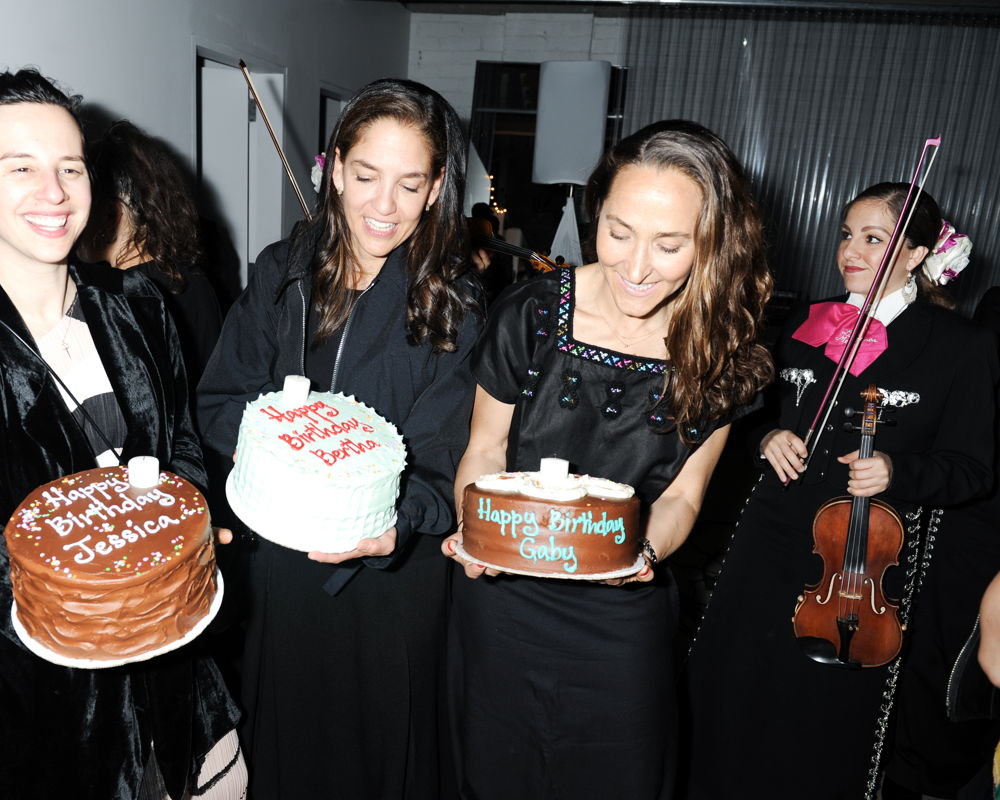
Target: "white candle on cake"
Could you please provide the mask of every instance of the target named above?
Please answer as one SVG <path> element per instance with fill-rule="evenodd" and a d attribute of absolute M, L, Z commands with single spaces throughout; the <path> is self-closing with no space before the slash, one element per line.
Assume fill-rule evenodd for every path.
<path fill-rule="evenodd" d="M 310 381 L 307 377 L 299 375 L 287 375 L 284 380 L 282 395 L 282 402 L 287 407 L 294 407 L 306 405 L 310 391 Z"/>
<path fill-rule="evenodd" d="M 159 485 L 160 474 L 158 457 L 152 456 L 136 456 L 128 460 L 127 468 L 128 478 L 131 487 L 138 489 L 148 489 Z"/>

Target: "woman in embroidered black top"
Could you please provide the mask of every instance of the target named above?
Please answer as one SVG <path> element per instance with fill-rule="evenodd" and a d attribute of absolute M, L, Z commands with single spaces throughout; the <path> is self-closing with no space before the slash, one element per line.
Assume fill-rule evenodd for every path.
<path fill-rule="evenodd" d="M 918 561 L 918 541 L 924 536 L 964 535 L 960 529 L 945 532 L 951 511 L 930 511 L 966 501 L 990 488 L 997 372 L 996 355 L 988 334 L 941 305 L 940 273 L 929 276 L 925 257 L 934 250 L 943 223 L 936 203 L 925 193 L 920 197 L 858 359 L 846 377 L 838 402 L 806 469 L 801 436 L 812 421 L 838 359 L 841 333 L 852 326 L 884 253 L 908 190 L 907 184 L 885 183 L 868 188 L 845 208 L 836 260 L 848 294 L 847 301 L 818 303 L 793 314 L 776 352 L 780 421 L 760 442 L 765 469 L 744 511 L 693 649 L 688 670 L 693 727 L 689 799 L 706 800 L 757 792 L 776 797 L 807 797 L 817 800 L 856 800 L 874 795 L 900 660 L 883 667 L 845 669 L 811 660 L 798 645 L 790 621 L 802 589 L 819 581 L 823 567 L 813 552 L 812 521 L 818 508 L 836 495 L 880 496 L 900 514 L 908 531 L 900 567 L 886 570 L 885 595 L 900 600 L 904 623 L 933 545 Z M 874 456 L 859 459 L 857 432 L 843 427 L 843 407 L 861 407 L 860 392 L 872 383 L 881 390 L 882 416 L 897 424 L 877 426 Z M 929 533 L 920 531 L 920 505 L 929 512 Z"/>
<path fill-rule="evenodd" d="M 667 557 L 687 537 L 728 432 L 728 422 L 754 397 L 770 375 L 770 358 L 756 342 L 763 307 L 770 290 L 759 221 L 736 159 L 720 139 L 694 122 L 657 122 L 626 139 L 606 155 L 590 179 L 587 198 L 595 218 L 597 262 L 514 285 L 497 301 L 475 354 L 473 368 L 478 384 L 470 443 L 459 468 L 455 494 L 482 474 L 504 470 L 537 470 L 540 457 L 564 457 L 572 470 L 633 485 L 648 515 L 645 533 L 658 560 Z M 626 586 L 484 574 L 482 566 L 467 564 L 456 582 L 449 671 L 461 787 L 465 796 L 480 798 L 629 797 L 650 799 L 671 797 L 675 747 L 671 647 L 676 611 L 675 590 L 668 570 L 647 564 Z M 460 533 L 445 542 L 444 553 L 453 556 Z"/>

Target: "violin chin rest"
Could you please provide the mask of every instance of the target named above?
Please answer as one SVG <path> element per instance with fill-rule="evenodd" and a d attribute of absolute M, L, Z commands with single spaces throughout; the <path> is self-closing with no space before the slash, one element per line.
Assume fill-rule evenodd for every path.
<path fill-rule="evenodd" d="M 849 669 L 861 669 L 861 663 L 853 660 L 846 662 L 839 659 L 837 655 L 837 650 L 831 642 L 822 638 L 805 636 L 807 637 L 795 637 L 804 654 L 814 661 L 831 666 Z"/>

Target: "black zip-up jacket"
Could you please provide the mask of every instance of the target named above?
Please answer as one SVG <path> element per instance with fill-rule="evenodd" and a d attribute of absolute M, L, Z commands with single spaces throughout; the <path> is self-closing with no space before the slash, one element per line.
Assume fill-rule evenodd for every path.
<path fill-rule="evenodd" d="M 392 423 L 402 432 L 407 449 L 407 464 L 401 484 L 395 553 L 388 557 L 363 559 L 367 567 L 384 568 L 398 561 L 414 533 L 441 535 L 454 528 L 453 485 L 457 465 L 467 444 L 475 384 L 467 360 L 482 323 L 479 313 L 468 311 L 459 332 L 456 352 L 434 354 L 429 343 L 413 346 L 406 341 L 407 276 L 404 244 L 390 254 L 377 277 L 359 298 L 345 326 L 332 380 L 332 390 L 356 397 Z M 228 457 L 234 452 L 244 406 L 262 393 L 280 390 L 287 374 L 304 374 L 307 314 L 311 301 L 310 265 L 315 239 L 308 233 L 270 245 L 260 254 L 248 286 L 229 311 L 219 340 L 198 387 L 198 412 L 205 444 Z M 359 566 L 352 561 L 334 573 L 326 587 L 332 594 L 339 590 Z M 330 384 L 316 388 L 330 391 Z"/>

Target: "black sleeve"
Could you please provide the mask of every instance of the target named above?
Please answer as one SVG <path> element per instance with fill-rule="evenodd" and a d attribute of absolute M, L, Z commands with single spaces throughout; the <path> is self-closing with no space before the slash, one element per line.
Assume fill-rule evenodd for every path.
<path fill-rule="evenodd" d="M 545 290 L 550 282 L 544 276 L 510 286 L 490 309 L 489 319 L 472 354 L 472 370 L 476 383 L 498 401 L 508 404 L 514 404 L 529 377 L 527 373 L 533 354 L 532 347 L 538 330 L 545 336 L 555 336 L 557 306 L 554 285 L 551 298 Z"/>
<path fill-rule="evenodd" d="M 388 567 L 405 548 L 406 541 L 415 533 L 438 535 L 450 532 L 454 527 L 453 488 L 457 466 L 467 445 L 475 388 L 469 364 L 470 355 L 482 322 L 479 314 L 469 311 L 459 332 L 456 351 L 429 356 L 435 360 L 436 371 L 434 379 L 421 393 L 400 428 L 407 444 L 408 456 L 398 511 L 397 527 L 397 547 L 391 556 L 365 558 L 365 565 L 377 568 Z"/>
<path fill-rule="evenodd" d="M 922 452 L 888 452 L 892 462 L 892 479 L 887 493 L 906 501 L 935 507 L 955 505 L 985 493 L 992 485 L 994 454 L 994 422 L 996 413 L 998 369 L 997 356 L 991 335 L 983 329 L 970 329 L 969 335 L 954 342 L 952 363 L 941 369 L 940 380 L 951 379 L 946 402 L 931 448 Z"/>
<path fill-rule="evenodd" d="M 143 327 L 140 319 L 136 320 L 145 337 L 162 337 L 169 362 L 164 365 L 157 364 L 159 374 L 155 377 L 161 380 L 165 406 L 159 410 L 169 443 L 169 450 L 163 467 L 193 482 L 203 493 L 207 488 L 207 478 L 200 441 L 195 431 L 191 413 L 187 377 L 179 338 L 175 324 L 154 282 L 138 271 L 126 270 L 121 277 L 127 294 L 137 293 L 137 287 L 144 287 L 141 291 L 151 297 L 155 297 L 159 305 L 159 328 L 153 331 L 150 325 Z M 150 393 L 155 396 L 155 386 L 150 386 Z"/>

